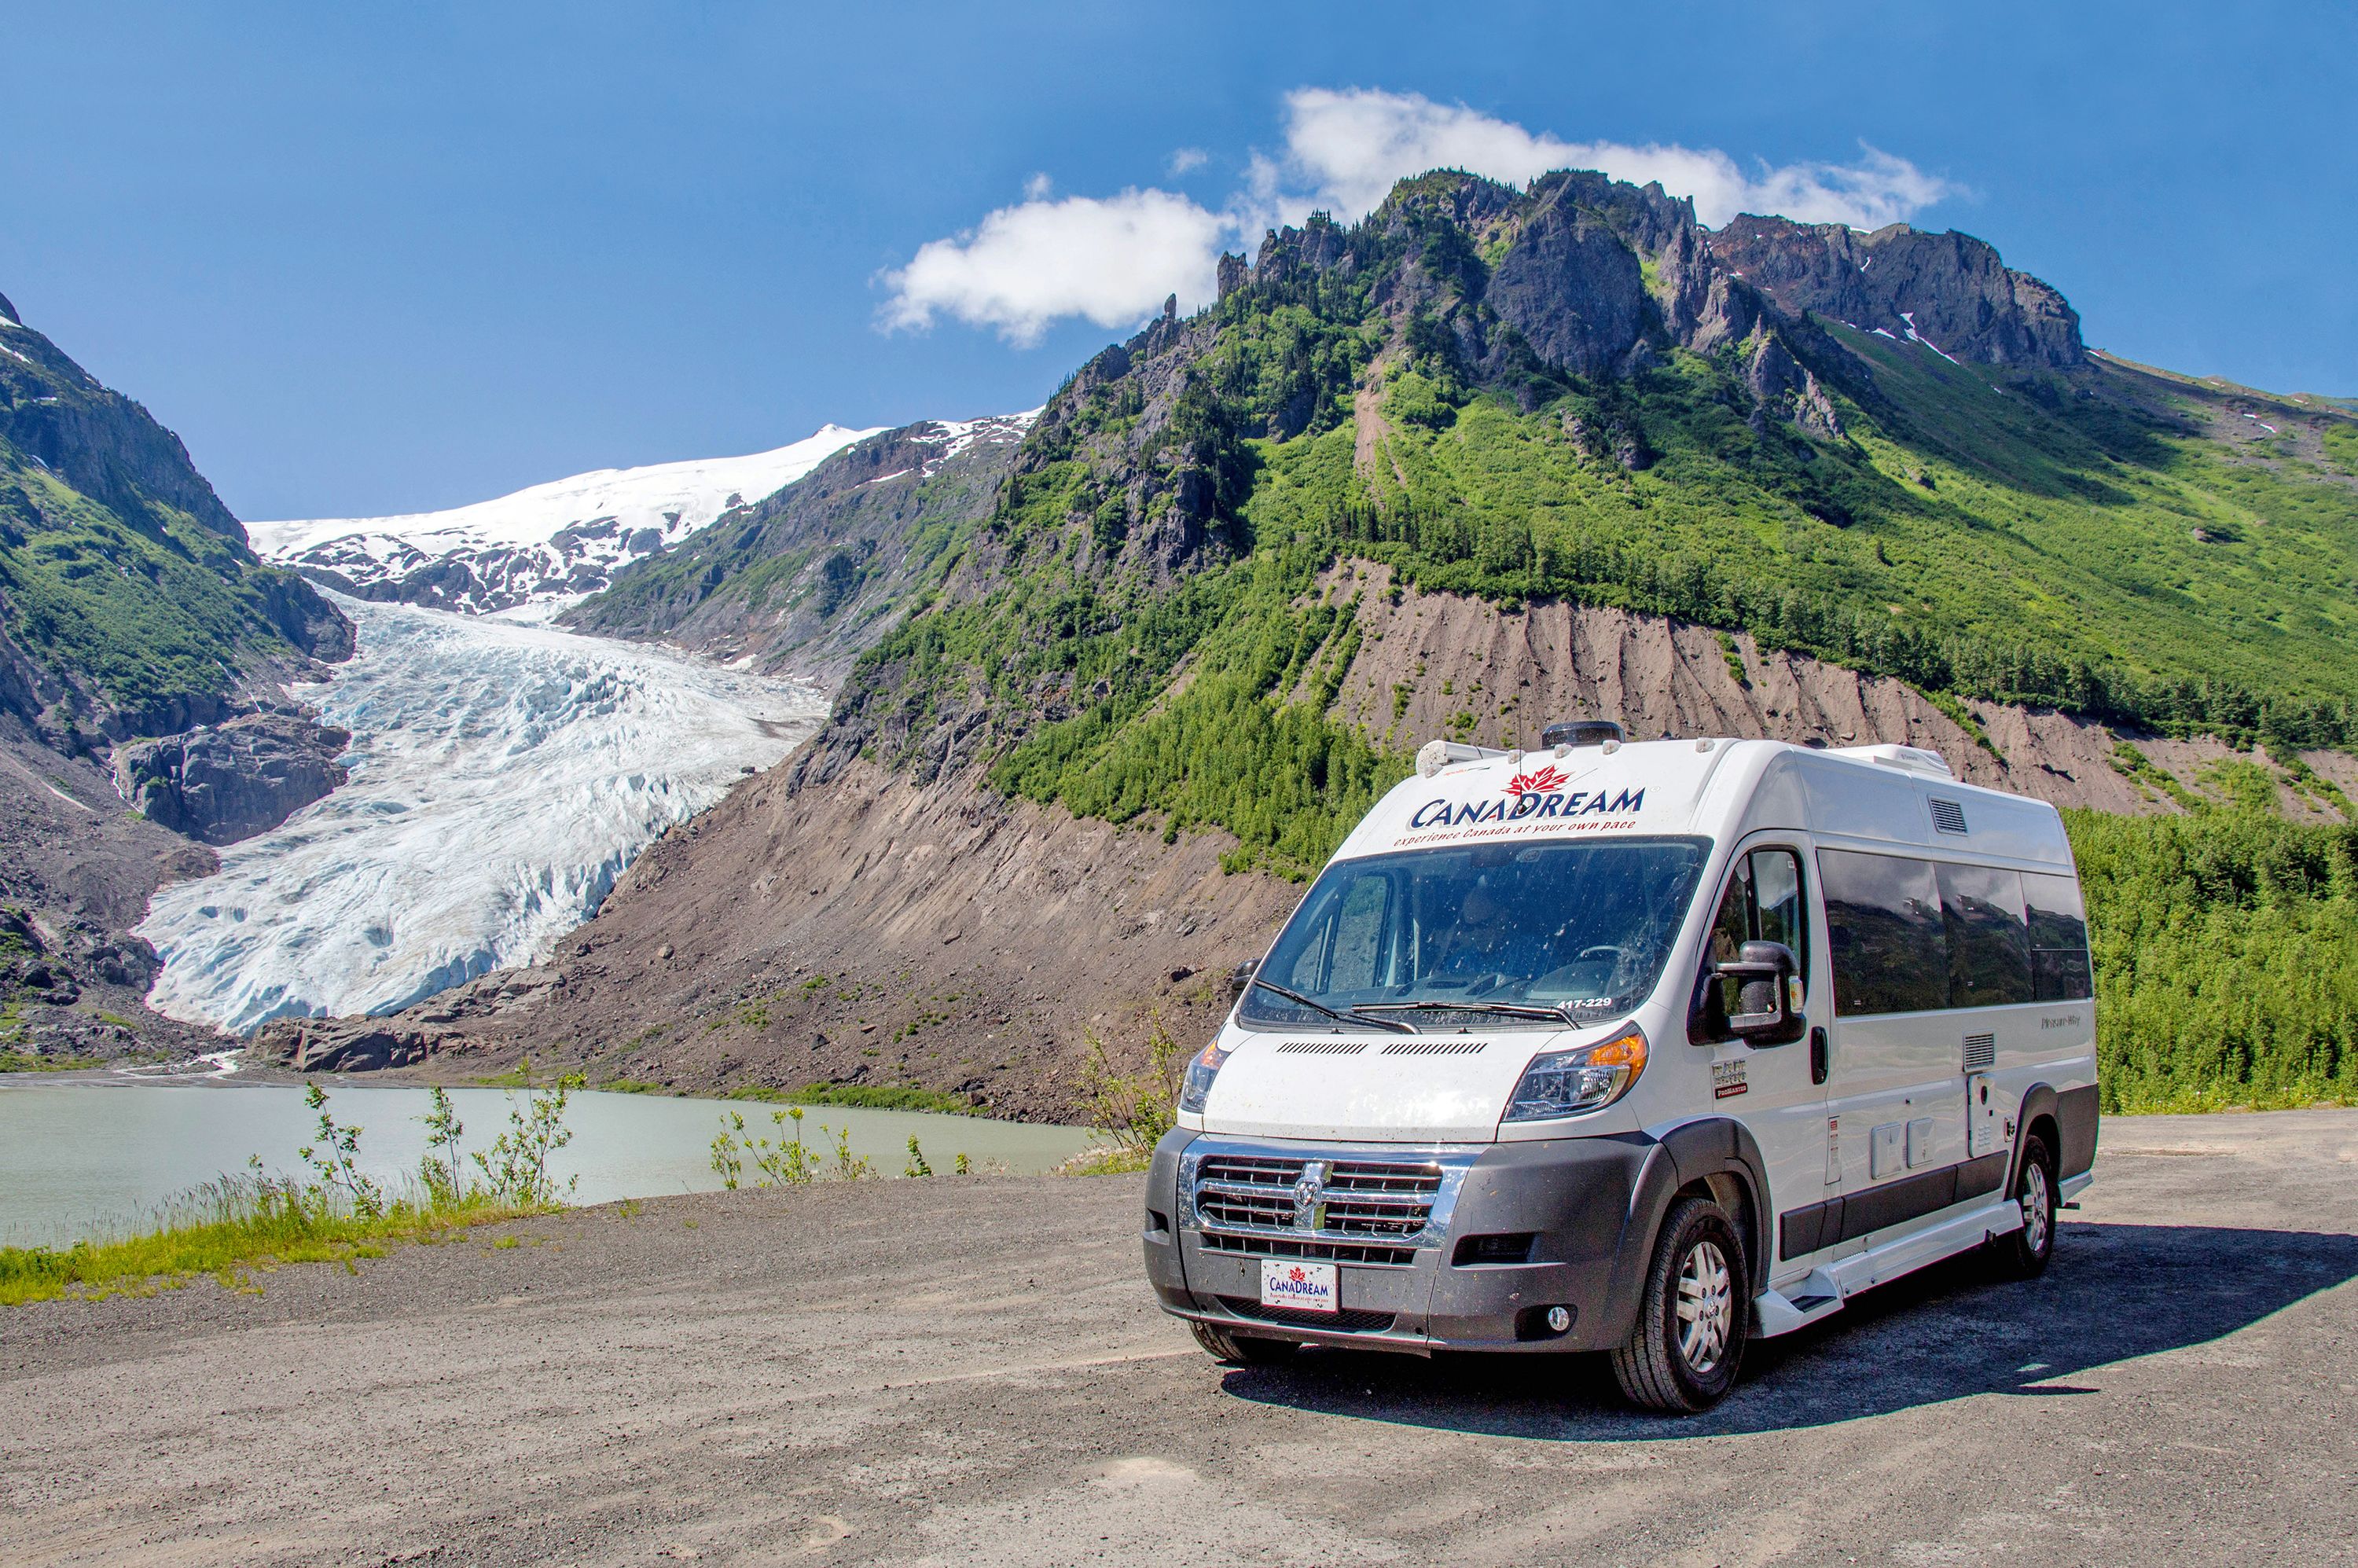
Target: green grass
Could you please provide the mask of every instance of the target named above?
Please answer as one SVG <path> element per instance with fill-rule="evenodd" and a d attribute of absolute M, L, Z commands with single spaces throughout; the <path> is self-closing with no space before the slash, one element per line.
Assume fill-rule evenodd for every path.
<path fill-rule="evenodd" d="M 0 1073 L 37 1073 L 90 1069 L 104 1065 L 103 1059 L 94 1057 L 45 1055 L 10 1050 L 0 1050 Z"/>
<path fill-rule="evenodd" d="M 983 1111 L 967 1098 L 914 1086 L 812 1083 L 787 1089 L 751 1086 L 731 1091 L 728 1098 L 783 1104 L 850 1107 L 979 1117 Z"/>
<path fill-rule="evenodd" d="M 665 1085 L 646 1080 L 618 1077 L 606 1080 L 592 1086 L 597 1091 L 623 1094 L 670 1096 L 684 1093 Z"/>
<path fill-rule="evenodd" d="M 396 1202 L 373 1219 L 336 1210 L 275 1184 L 225 1177 L 168 1205 L 155 1229 L 131 1237 L 78 1243 L 67 1249 L 0 1248 L 0 1305 L 13 1305 L 65 1296 L 91 1297 L 180 1287 L 205 1274 L 232 1288 L 252 1288 L 251 1272 L 292 1263 L 341 1261 L 383 1255 L 392 1244 L 436 1240 L 466 1227 L 543 1211 L 499 1206 L 479 1195 L 443 1204 Z"/>

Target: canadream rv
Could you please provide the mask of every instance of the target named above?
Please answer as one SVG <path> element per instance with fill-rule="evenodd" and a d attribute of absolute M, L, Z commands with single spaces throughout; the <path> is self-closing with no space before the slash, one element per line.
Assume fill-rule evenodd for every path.
<path fill-rule="evenodd" d="M 1609 723 L 1552 729 L 1545 750 L 1500 752 L 1438 741 L 1350 833 L 1260 962 L 1238 970 L 1234 1010 L 1186 1071 L 1175 1128 L 1156 1149 L 1146 1197 L 1144 1258 L 1158 1298 L 1223 1362 L 1268 1362 L 1311 1343 L 1411 1352 L 1607 1350 L 1624 1392 L 1641 1406 L 1690 1412 L 1712 1405 L 1734 1385 L 1747 1338 L 1782 1335 L 1837 1312 L 1850 1294 L 1974 1247 L 2018 1276 L 2041 1271 L 2057 1240 L 2056 1209 L 2090 1182 L 2098 1125 L 2093 994 L 2082 897 L 2059 814 L 2044 803 L 1961 784 L 1936 753 L 1892 745 L 1826 751 L 1755 740 L 1623 741 Z"/>

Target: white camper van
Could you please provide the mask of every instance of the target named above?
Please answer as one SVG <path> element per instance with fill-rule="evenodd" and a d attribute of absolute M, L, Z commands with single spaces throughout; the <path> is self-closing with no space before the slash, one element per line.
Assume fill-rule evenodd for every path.
<path fill-rule="evenodd" d="M 1700 1411 L 1733 1387 L 1747 1337 L 1782 1335 L 1836 1312 L 1849 1294 L 1976 1246 L 2019 1275 L 2043 1270 L 2056 1240 L 2056 1209 L 2091 1180 L 2098 1117 L 2092 979 L 2081 892 L 2059 815 L 2044 803 L 1960 784 L 1936 753 L 1891 745 L 1831 751 L 1725 738 L 1623 743 L 1614 725 L 1552 729 L 1547 748 L 1527 754 L 1436 741 L 1343 843 L 1242 989 L 1217 1037 L 1189 1064 L 1176 1128 L 1156 1150 L 1146 1198 L 1146 1271 L 1162 1302 L 1222 1361 L 1271 1361 L 1308 1343 L 1401 1350 L 1608 1351 L 1627 1395 L 1653 1409 Z"/>

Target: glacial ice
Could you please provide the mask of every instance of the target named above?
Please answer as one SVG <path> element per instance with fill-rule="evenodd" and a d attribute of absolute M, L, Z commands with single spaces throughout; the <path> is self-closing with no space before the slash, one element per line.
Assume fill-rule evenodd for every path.
<path fill-rule="evenodd" d="M 824 719 L 825 694 L 806 684 L 772 679 L 655 648 L 572 634 L 556 628 L 335 597 L 359 632 L 359 654 L 309 697 L 326 722 L 351 730 L 350 783 L 271 832 L 224 849 L 217 874 L 162 888 L 139 929 L 165 959 L 149 1003 L 170 1016 L 246 1033 L 276 1015 L 387 1013 L 484 972 L 534 962 L 592 913 L 634 856 L 663 831 L 714 804 L 746 767 L 778 762 Z"/>

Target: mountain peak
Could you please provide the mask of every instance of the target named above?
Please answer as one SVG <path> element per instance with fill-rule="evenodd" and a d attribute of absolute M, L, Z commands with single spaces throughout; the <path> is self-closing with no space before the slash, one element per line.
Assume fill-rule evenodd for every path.
<path fill-rule="evenodd" d="M 399 600 L 480 614 L 537 603 L 558 608 L 605 587 L 617 568 L 632 560 L 661 551 L 735 507 L 757 503 L 810 471 L 835 452 L 881 432 L 827 424 L 799 442 L 741 456 L 598 470 L 537 484 L 493 499 L 438 512 L 383 517 L 299 520 L 254 524 L 249 530 L 258 550 L 329 586 L 369 600 Z"/>
<path fill-rule="evenodd" d="M 1867 330 L 1925 343 L 1957 359 L 2015 366 L 2068 369 L 2086 362 L 2077 315 L 2061 293 L 2037 277 L 2006 267 L 1994 246 L 1955 230 L 1937 234 L 1896 222 L 1866 234 L 1840 224 L 1802 224 L 1785 218 L 1739 215 L 1710 237 L 1711 249 L 1724 263 L 1790 316 L 1807 312 Z"/>

